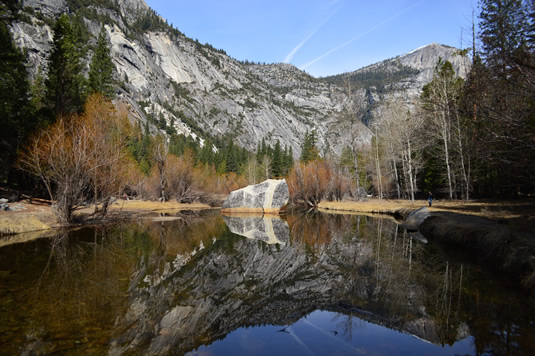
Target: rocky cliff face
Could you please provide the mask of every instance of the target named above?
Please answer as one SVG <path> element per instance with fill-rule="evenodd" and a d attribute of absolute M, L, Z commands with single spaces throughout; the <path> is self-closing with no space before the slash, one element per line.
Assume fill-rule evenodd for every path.
<path fill-rule="evenodd" d="M 111 45 L 111 53 L 116 70 L 117 83 L 124 82 L 123 90 L 118 89 L 118 100 L 128 102 L 133 116 L 144 120 L 147 114 L 163 118 L 180 133 L 202 139 L 211 136 L 231 134 L 239 145 L 253 150 L 263 138 L 272 144 L 279 140 L 283 145 L 292 146 L 294 154 L 300 154 L 300 144 L 307 130 L 317 129 L 319 147 L 329 147 L 337 154 L 355 139 L 340 123 L 351 102 L 339 83 L 313 77 L 289 64 L 276 64 L 262 65 L 241 63 L 227 56 L 224 52 L 191 40 L 169 26 L 160 18 L 162 26 L 155 30 L 148 29 L 138 33 L 133 28 L 135 23 L 148 14 L 153 14 L 143 0 L 108 0 L 109 6 L 90 5 L 86 8 L 84 20 L 95 41 L 101 25 L 100 19 L 107 18 L 105 26 Z M 49 22 L 40 19 L 54 19 L 62 12 L 72 12 L 75 2 L 67 0 L 26 0 L 24 5 L 31 21 L 15 23 L 11 28 L 18 46 L 28 49 L 31 72 L 34 76 L 40 66 L 46 67 L 53 34 Z M 400 57 L 361 70 L 389 71 L 400 65 L 414 69 L 412 75 L 402 78 L 392 85 L 390 95 L 417 96 L 421 88 L 432 76 L 432 71 L 439 57 L 450 60 L 455 49 L 434 44 L 419 49 Z M 373 93 L 373 106 L 371 100 L 364 101 L 368 115 L 380 117 L 377 107 L 386 97 Z M 364 125 L 359 132 L 361 142 L 370 142 L 371 133 Z M 356 96 L 364 96 L 366 92 L 364 87 L 352 94 Z M 141 109 L 135 103 L 143 103 Z M 458 62 L 466 63 L 459 57 Z"/>

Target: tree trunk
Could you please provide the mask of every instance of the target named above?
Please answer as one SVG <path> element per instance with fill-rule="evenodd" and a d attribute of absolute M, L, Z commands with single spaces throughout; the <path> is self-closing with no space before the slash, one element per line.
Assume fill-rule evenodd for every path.
<path fill-rule="evenodd" d="M 359 188 L 360 186 L 360 176 L 358 158 L 358 154 L 356 149 L 354 147 L 353 149 L 353 156 L 355 172 L 356 184 L 356 188 L 357 200 L 360 200 Z"/>
<path fill-rule="evenodd" d="M 376 169 L 378 185 L 378 190 L 379 200 L 382 200 L 382 183 L 380 166 L 379 157 L 378 137 L 377 132 L 377 127 L 375 131 L 376 145 Z"/>
<path fill-rule="evenodd" d="M 449 199 L 452 200 L 453 198 L 452 174 L 451 171 L 449 149 L 449 137 L 448 122 L 447 113 L 442 110 L 439 114 L 440 126 L 440 135 L 443 139 L 444 151 L 444 162 L 446 166 L 446 171 L 448 184 L 449 194 Z"/>
<path fill-rule="evenodd" d="M 449 157 L 449 152 L 448 141 L 446 136 L 444 136 L 444 148 L 445 152 L 444 153 L 445 157 L 445 162 L 447 170 L 447 175 L 449 191 L 449 199 L 452 200 L 453 198 L 453 191 L 452 184 L 451 171 Z"/>
<path fill-rule="evenodd" d="M 464 196 L 466 200 L 469 200 L 469 183 L 468 178 L 465 167 L 464 156 L 462 140 L 461 132 L 459 115 L 457 111 L 456 112 L 457 134 L 458 147 L 459 151 L 461 168 L 461 171 L 465 185 L 466 190 Z"/>
<path fill-rule="evenodd" d="M 410 194 L 411 202 L 415 203 L 414 202 L 414 184 L 412 172 L 412 162 L 411 158 L 412 154 L 411 147 L 411 143 L 409 139 L 407 142 L 407 146 L 408 166 L 408 172 L 410 184 Z"/>
<path fill-rule="evenodd" d="M 392 162 L 393 169 L 394 175 L 395 185 L 396 183 L 397 198 L 400 199 L 401 197 L 400 187 L 400 183 L 398 174 L 396 161 L 393 148 L 391 148 Z"/>

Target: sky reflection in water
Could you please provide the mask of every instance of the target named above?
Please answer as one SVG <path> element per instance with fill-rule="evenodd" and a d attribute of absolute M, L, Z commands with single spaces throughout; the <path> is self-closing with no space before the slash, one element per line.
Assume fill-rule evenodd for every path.
<path fill-rule="evenodd" d="M 473 340 L 471 336 L 457 342 L 453 345 L 438 346 L 404 333 L 371 323 L 356 317 L 328 311 L 316 310 L 292 325 L 284 327 L 271 325 L 246 328 L 240 328 L 232 332 L 223 340 L 219 340 L 208 346 L 204 346 L 186 355 L 229 355 L 233 354 L 248 355 L 345 355 L 415 355 L 462 355 L 473 354 Z M 351 329 L 346 328 L 350 322 Z"/>

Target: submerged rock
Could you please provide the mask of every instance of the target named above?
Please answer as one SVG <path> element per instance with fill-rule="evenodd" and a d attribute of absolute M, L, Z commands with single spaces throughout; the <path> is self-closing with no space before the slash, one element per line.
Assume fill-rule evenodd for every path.
<path fill-rule="evenodd" d="M 281 209 L 287 204 L 289 197 L 289 191 L 285 179 L 279 180 L 270 179 L 258 184 L 249 186 L 232 192 L 225 200 L 222 207 L 222 212 L 251 212 L 274 213 L 279 213 Z"/>
<path fill-rule="evenodd" d="M 427 207 L 423 207 L 409 213 L 404 221 L 401 226 L 409 231 L 417 231 L 422 223 L 430 216 L 430 212 Z"/>
<path fill-rule="evenodd" d="M 427 239 L 438 241 L 446 245 L 463 248 L 471 253 L 480 261 L 488 264 L 518 281 L 528 291 L 535 292 L 535 237 L 532 233 L 513 231 L 508 227 L 482 217 L 445 212 L 435 212 L 419 226 L 419 230 Z"/>

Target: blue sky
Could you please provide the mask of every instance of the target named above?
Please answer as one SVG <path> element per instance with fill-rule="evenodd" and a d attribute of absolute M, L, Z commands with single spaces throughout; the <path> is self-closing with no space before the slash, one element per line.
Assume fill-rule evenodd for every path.
<path fill-rule="evenodd" d="M 316 77 L 331 75 L 355 70 L 374 63 L 406 53 L 417 48 L 434 42 L 462 48 L 470 47 L 472 13 L 474 9 L 477 22 L 478 0 L 280 0 L 145 0 L 147 4 L 176 28 L 191 38 L 224 50 L 235 59 L 266 63 L 288 62 Z"/>

